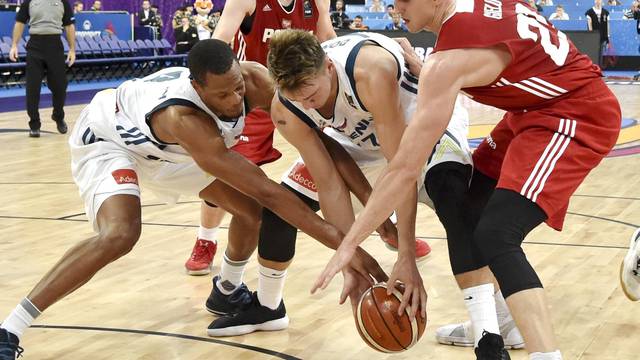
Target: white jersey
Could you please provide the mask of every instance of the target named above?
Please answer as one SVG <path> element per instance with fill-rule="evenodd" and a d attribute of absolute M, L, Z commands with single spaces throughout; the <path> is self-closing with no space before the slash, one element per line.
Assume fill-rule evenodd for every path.
<path fill-rule="evenodd" d="M 375 44 L 382 47 L 393 55 L 398 64 L 397 83 L 400 91 L 399 96 L 400 105 L 404 112 L 406 122 L 410 121 L 416 109 L 418 82 L 418 78 L 412 75 L 406 67 L 401 47 L 395 40 L 380 34 L 363 32 L 358 32 L 330 40 L 321 44 L 327 56 L 334 62 L 338 78 L 338 93 L 334 110 L 334 117 L 327 119 L 314 109 L 306 109 L 299 103 L 287 99 L 280 93 L 280 100 L 286 107 L 310 126 L 323 128 L 328 127 L 345 136 L 352 143 L 365 150 L 379 150 L 380 145 L 375 132 L 373 115 L 368 111 L 357 93 L 354 74 L 354 67 L 357 54 L 364 44 Z M 448 133 L 456 133 L 455 140 L 459 139 L 461 133 L 465 141 L 468 128 L 468 114 L 464 108 L 456 104 L 453 116 L 448 129 Z M 346 139 L 337 139 L 342 143 Z M 466 144 L 459 146 L 464 148 Z"/>
<path fill-rule="evenodd" d="M 156 137 L 149 125 L 150 118 L 153 114 L 160 110 L 173 105 L 189 106 L 206 112 L 216 124 L 219 129 L 227 147 L 231 147 L 237 142 L 244 126 L 244 112 L 239 118 L 223 120 L 211 111 L 202 101 L 190 83 L 189 69 L 180 67 L 174 67 L 161 70 L 144 78 L 126 81 L 117 88 L 113 94 L 113 116 L 105 116 L 106 121 L 92 122 L 86 128 L 82 134 L 82 142 L 87 145 L 97 141 L 107 141 L 115 143 L 139 158 L 174 163 L 186 163 L 194 161 L 186 150 L 177 144 L 164 143 Z"/>

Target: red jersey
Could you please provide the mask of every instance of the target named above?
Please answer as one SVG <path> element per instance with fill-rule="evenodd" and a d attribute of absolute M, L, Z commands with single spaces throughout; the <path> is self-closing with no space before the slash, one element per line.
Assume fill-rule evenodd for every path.
<path fill-rule="evenodd" d="M 256 61 L 266 66 L 268 52 L 270 39 L 276 31 L 289 28 L 316 31 L 319 14 L 314 0 L 293 0 L 291 9 L 286 9 L 280 4 L 278 0 L 256 0 L 256 7 L 254 13 L 245 19 L 235 37 L 234 46 L 234 50 L 240 60 Z M 328 16 L 326 13 L 322 16 Z"/>
<path fill-rule="evenodd" d="M 601 77 L 601 71 L 587 56 L 580 53 L 566 35 L 556 29 L 543 16 L 539 15 L 525 3 L 514 0 L 458 0 L 455 13 L 445 21 L 438 36 L 434 52 L 452 49 L 469 48 L 482 48 L 502 44 L 511 52 L 512 61 L 491 85 L 461 89 L 476 101 L 508 111 L 515 111 L 545 107 L 596 79 Z"/>

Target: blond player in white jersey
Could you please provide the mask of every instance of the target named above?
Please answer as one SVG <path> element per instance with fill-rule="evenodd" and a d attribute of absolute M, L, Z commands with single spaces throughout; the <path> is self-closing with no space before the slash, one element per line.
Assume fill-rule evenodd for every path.
<path fill-rule="evenodd" d="M 243 127 L 244 115 L 249 109 L 257 107 L 269 110 L 274 90 L 266 68 L 256 63 L 239 63 L 226 43 L 218 40 L 202 40 L 192 49 L 188 57 L 189 69 L 177 68 L 166 69 L 145 78 L 126 82 L 116 89 L 100 92 L 81 113 L 70 139 L 73 175 L 85 204 L 87 214 L 98 235 L 80 242 L 68 251 L 0 325 L 0 359 L 12 358 L 23 350 L 18 345 L 22 334 L 40 313 L 84 284 L 103 267 L 129 252 L 137 242 L 141 232 L 140 182 L 162 195 L 168 195 L 174 199 L 181 194 L 198 195 L 233 214 L 229 234 L 229 244 L 226 255 L 231 259 L 247 259 L 255 249 L 260 225 L 261 205 L 268 207 L 329 247 L 337 248 L 342 236 L 338 230 L 321 219 L 292 194 L 268 178 L 259 168 L 228 148 L 234 144 Z M 376 261 L 363 251 L 353 268 L 345 272 L 345 291 L 356 299 L 370 283 L 367 279 L 371 274 L 380 281 L 386 278 Z M 240 286 L 229 296 L 220 295 L 216 304 L 218 312 L 232 312 L 252 299 L 246 286 Z"/>

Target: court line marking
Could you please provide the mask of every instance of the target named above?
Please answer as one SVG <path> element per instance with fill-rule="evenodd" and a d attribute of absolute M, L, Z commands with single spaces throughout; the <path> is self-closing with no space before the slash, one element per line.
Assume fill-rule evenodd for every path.
<path fill-rule="evenodd" d="M 31 325 L 31 328 L 51 329 L 60 330 L 76 330 L 93 331 L 108 332 L 123 333 L 169 337 L 195 341 L 212 343 L 239 348 L 265 354 L 287 360 L 303 360 L 297 357 L 280 352 L 255 346 L 216 339 L 176 333 L 160 332 L 155 331 L 131 329 L 102 327 L 82 326 L 50 325 Z"/>
<path fill-rule="evenodd" d="M 543 245 L 576 247 L 597 248 L 627 249 L 627 246 L 600 245 L 565 243 L 542 242 L 528 241 L 524 241 L 523 244 Z M 57 218 L 18 216 L 0 215 L 0 219 L 40 220 L 49 221 L 60 221 L 83 222 L 89 222 L 85 219 Z M 635 224 L 599 216 L 577 213 L 568 211 L 567 214 L 595 219 L 605 221 L 612 222 L 634 228 L 635 229 L 640 227 L 640 224 Z M 186 224 L 158 223 L 142 222 L 142 225 L 149 226 L 182 227 L 196 228 L 200 226 L 196 225 Z M 416 235 L 416 237 L 421 239 L 442 240 L 447 240 L 443 237 L 423 236 Z M 220 226 L 219 229 L 228 229 L 228 226 Z M 377 233 L 370 236 L 379 237 Z M 303 231 L 297 230 L 298 234 Z"/>

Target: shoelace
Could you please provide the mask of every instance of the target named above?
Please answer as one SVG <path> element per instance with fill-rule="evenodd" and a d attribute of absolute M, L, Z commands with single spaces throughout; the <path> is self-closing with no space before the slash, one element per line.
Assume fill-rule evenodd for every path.
<path fill-rule="evenodd" d="M 636 264 L 636 268 L 633 270 L 632 271 L 634 275 L 640 277 L 640 259 L 639 257 Z"/>
<path fill-rule="evenodd" d="M 202 245 L 202 243 L 198 243 L 192 255 L 192 260 L 200 259 L 206 256 L 209 256 L 208 247 L 208 245 Z"/>
<path fill-rule="evenodd" d="M 479 350 L 483 357 L 489 356 L 493 359 L 502 359 L 503 347 L 499 343 L 496 336 L 486 331 L 483 331 L 482 336 L 480 342 L 482 342 L 484 346 L 479 346 Z M 486 336 L 487 334 L 492 335 L 491 337 Z"/>
<path fill-rule="evenodd" d="M 18 357 L 22 357 L 22 353 L 24 352 L 24 349 L 18 345 L 8 342 L 2 342 L 1 344 L 0 342 L 0 346 L 7 346 L 16 353 L 16 358 Z"/>
<path fill-rule="evenodd" d="M 246 286 L 247 285 L 242 284 L 240 287 L 229 296 L 229 302 L 232 303 L 239 303 L 245 305 L 246 305 L 252 302 L 252 295 L 251 293 Z"/>

